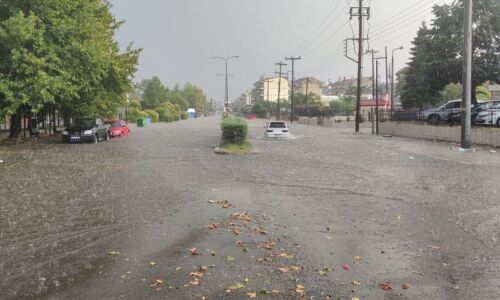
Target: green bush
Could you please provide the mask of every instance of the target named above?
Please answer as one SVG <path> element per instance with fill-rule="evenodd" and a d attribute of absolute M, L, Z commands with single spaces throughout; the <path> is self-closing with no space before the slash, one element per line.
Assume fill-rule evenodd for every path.
<path fill-rule="evenodd" d="M 142 118 L 148 118 L 149 116 L 146 112 L 142 111 L 135 107 L 133 108 L 128 109 L 128 116 L 129 121 L 134 122 L 136 122 L 137 119 Z"/>
<path fill-rule="evenodd" d="M 236 118 L 230 117 L 224 119 L 221 125 L 222 135 L 222 144 L 242 144 L 246 142 L 248 131 L 248 126 L 245 120 L 241 118 Z"/>
<path fill-rule="evenodd" d="M 161 105 L 154 110 L 159 114 L 159 119 L 160 121 L 169 122 L 178 121 L 180 118 L 180 107 L 169 102 L 166 102 Z"/>
<path fill-rule="evenodd" d="M 184 111 L 184 112 L 181 113 L 181 119 L 183 120 L 187 120 L 188 118 L 188 113 Z"/>
<path fill-rule="evenodd" d="M 158 122 L 159 120 L 159 113 L 154 110 L 144 110 L 144 111 L 148 116 L 151 120 L 153 122 Z"/>

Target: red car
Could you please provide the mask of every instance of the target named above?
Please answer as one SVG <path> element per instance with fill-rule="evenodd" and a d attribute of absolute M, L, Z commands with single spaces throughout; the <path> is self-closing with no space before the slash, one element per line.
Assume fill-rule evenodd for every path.
<path fill-rule="evenodd" d="M 248 115 L 247 118 L 247 120 L 256 120 L 256 115 Z"/>
<path fill-rule="evenodd" d="M 106 124 L 108 124 L 111 126 L 110 131 L 110 136 L 113 137 L 118 137 L 127 136 L 130 134 L 130 130 L 126 122 L 122 120 L 111 120 L 106 122 Z"/>

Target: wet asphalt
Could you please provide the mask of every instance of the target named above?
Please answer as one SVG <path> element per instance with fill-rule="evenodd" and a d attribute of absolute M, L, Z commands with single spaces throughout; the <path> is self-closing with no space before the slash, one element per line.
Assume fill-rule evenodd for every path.
<path fill-rule="evenodd" d="M 292 124 L 293 139 L 279 140 L 263 139 L 264 121 L 250 121 L 250 141 L 258 150 L 258 154 L 235 156 L 216 155 L 213 151 L 219 140 L 219 118 L 203 118 L 171 124 L 155 124 L 146 128 L 132 127 L 132 136 L 92 145 L 63 145 L 57 140 L 0 147 L 0 299 L 245 299 L 254 297 L 263 299 L 500 299 L 500 249 L 498 244 L 500 219 L 500 156 L 483 147 L 463 154 L 447 143 L 371 136 L 367 129 L 355 135 L 350 125 L 340 124 L 334 129 Z"/>

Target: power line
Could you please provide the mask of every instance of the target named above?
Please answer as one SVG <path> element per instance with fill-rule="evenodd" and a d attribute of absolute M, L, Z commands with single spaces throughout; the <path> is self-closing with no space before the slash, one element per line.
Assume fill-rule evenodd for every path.
<path fill-rule="evenodd" d="M 407 15 L 412 13 L 413 12 L 421 9 L 428 6 L 430 4 L 434 3 L 435 0 L 430 0 L 412 10 L 409 10 L 414 6 L 410 6 L 387 18 L 386 17 L 386 21 L 383 21 L 379 23 L 373 25 L 374 28 L 386 26 L 387 24 L 391 24 L 394 20 L 404 19 Z"/>
<path fill-rule="evenodd" d="M 301 50 L 302 53 L 315 44 L 322 35 L 334 22 L 338 20 L 339 16 L 344 12 L 345 8 L 347 8 L 347 5 L 343 7 L 339 12 L 333 19 L 321 32 L 317 37 L 304 47 Z M 348 24 L 345 24 L 340 27 L 343 27 Z M 327 39 L 327 40 L 331 38 L 331 36 Z M 324 43 L 325 42 L 321 43 L 324 44 Z"/>
<path fill-rule="evenodd" d="M 338 1 L 331 11 L 328 14 L 323 20 L 320 24 L 306 40 L 293 51 L 293 52 L 297 52 L 298 51 L 312 39 L 323 25 L 324 25 L 330 16 L 334 13 L 341 1 Z M 328 27 L 330 24 L 327 26 Z"/>

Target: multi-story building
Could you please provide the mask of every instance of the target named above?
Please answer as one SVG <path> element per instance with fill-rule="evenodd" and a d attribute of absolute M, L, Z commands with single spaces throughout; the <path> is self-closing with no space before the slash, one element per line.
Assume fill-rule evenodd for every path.
<path fill-rule="evenodd" d="M 336 95 L 338 96 L 346 94 L 348 90 L 357 86 L 357 78 L 345 78 L 341 79 L 340 77 L 338 81 L 329 81 L 322 89 L 322 95 Z M 372 90 L 373 82 L 371 77 L 366 77 L 362 79 L 362 95 L 372 95 Z"/>
<path fill-rule="evenodd" d="M 257 81 L 254 85 L 252 92 L 252 102 L 257 102 L 265 100 L 268 100 L 272 102 L 277 102 L 278 98 L 278 89 L 279 91 L 279 98 L 282 100 L 289 100 L 289 80 L 285 77 L 281 77 L 281 84 L 278 76 L 274 77 L 266 78 L 262 77 L 261 80 Z"/>
<path fill-rule="evenodd" d="M 304 78 L 298 79 L 294 81 L 294 93 L 299 94 L 303 94 L 305 95 L 306 93 L 320 95 L 322 94 L 321 90 L 322 90 L 324 84 L 325 83 L 320 80 L 313 77 L 308 77 Z"/>

